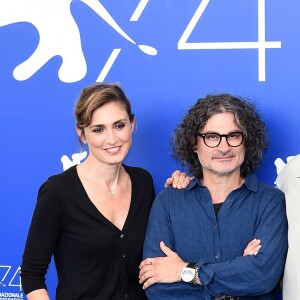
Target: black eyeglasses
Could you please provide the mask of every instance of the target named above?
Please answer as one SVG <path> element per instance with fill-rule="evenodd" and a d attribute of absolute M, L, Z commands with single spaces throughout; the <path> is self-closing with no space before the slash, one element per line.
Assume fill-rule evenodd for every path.
<path fill-rule="evenodd" d="M 241 145 L 243 143 L 244 137 L 243 133 L 238 131 L 236 132 L 231 132 L 227 134 L 219 134 L 215 132 L 201 133 L 197 133 L 198 136 L 202 137 L 204 142 L 207 147 L 213 148 L 219 146 L 223 137 L 225 137 L 226 140 L 228 145 L 232 147 L 237 147 Z"/>

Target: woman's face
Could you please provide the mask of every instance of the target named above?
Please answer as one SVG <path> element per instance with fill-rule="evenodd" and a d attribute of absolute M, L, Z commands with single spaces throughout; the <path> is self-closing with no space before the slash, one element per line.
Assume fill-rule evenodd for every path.
<path fill-rule="evenodd" d="M 91 123 L 90 125 L 84 128 L 83 132 L 77 128 L 77 132 L 83 143 L 87 144 L 89 149 L 89 158 L 97 161 L 101 163 L 110 165 L 122 163 L 128 152 L 131 146 L 132 140 L 132 134 L 134 127 L 134 121 L 130 122 L 129 116 L 120 102 L 110 102 L 95 110 L 92 116 Z"/>

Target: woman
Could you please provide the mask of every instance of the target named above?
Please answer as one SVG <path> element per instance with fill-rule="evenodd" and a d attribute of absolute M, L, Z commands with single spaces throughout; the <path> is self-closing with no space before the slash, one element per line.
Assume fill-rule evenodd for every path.
<path fill-rule="evenodd" d="M 138 281 L 139 263 L 142 256 L 142 248 L 149 212 L 155 195 L 152 177 L 146 170 L 122 164 L 131 146 L 134 127 L 134 118 L 129 101 L 120 87 L 114 84 L 95 84 L 83 90 L 75 107 L 76 123 L 76 130 L 81 142 L 87 145 L 90 154 L 82 164 L 75 166 L 60 174 L 50 177 L 40 188 L 37 202 L 27 240 L 21 270 L 22 286 L 29 300 L 49 300 L 45 282 L 45 274 L 53 253 L 58 276 L 58 284 L 56 292 L 56 300 L 81 299 L 91 300 L 95 299 L 108 300 L 119 299 L 146 299 L 144 292 Z"/>

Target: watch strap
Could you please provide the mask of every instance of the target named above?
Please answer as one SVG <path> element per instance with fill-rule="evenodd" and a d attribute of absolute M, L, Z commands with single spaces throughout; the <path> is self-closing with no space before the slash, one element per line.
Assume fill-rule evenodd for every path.
<path fill-rule="evenodd" d="M 195 274 L 194 278 L 192 282 L 194 285 L 197 285 L 198 269 L 199 271 L 198 264 L 194 264 Z"/>
<path fill-rule="evenodd" d="M 188 263 L 189 264 L 185 267 L 190 268 L 196 269 L 195 268 L 196 263 Z"/>

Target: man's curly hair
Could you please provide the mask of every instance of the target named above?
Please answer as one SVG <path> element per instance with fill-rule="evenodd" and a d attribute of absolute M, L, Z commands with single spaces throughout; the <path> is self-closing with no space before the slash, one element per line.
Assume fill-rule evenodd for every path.
<path fill-rule="evenodd" d="M 173 157 L 181 161 L 182 166 L 186 166 L 193 175 L 198 178 L 202 178 L 203 174 L 203 170 L 197 155 L 194 150 L 197 143 L 197 133 L 203 129 L 209 118 L 215 114 L 227 112 L 233 113 L 236 124 L 244 134 L 245 159 L 241 166 L 241 176 L 243 177 L 257 169 L 262 159 L 263 153 L 267 147 L 268 143 L 265 124 L 260 117 L 254 104 L 241 97 L 237 97 L 227 94 L 218 94 L 214 95 L 208 95 L 204 98 L 199 99 L 188 111 L 183 120 L 175 130 L 171 144 L 173 152 Z"/>

